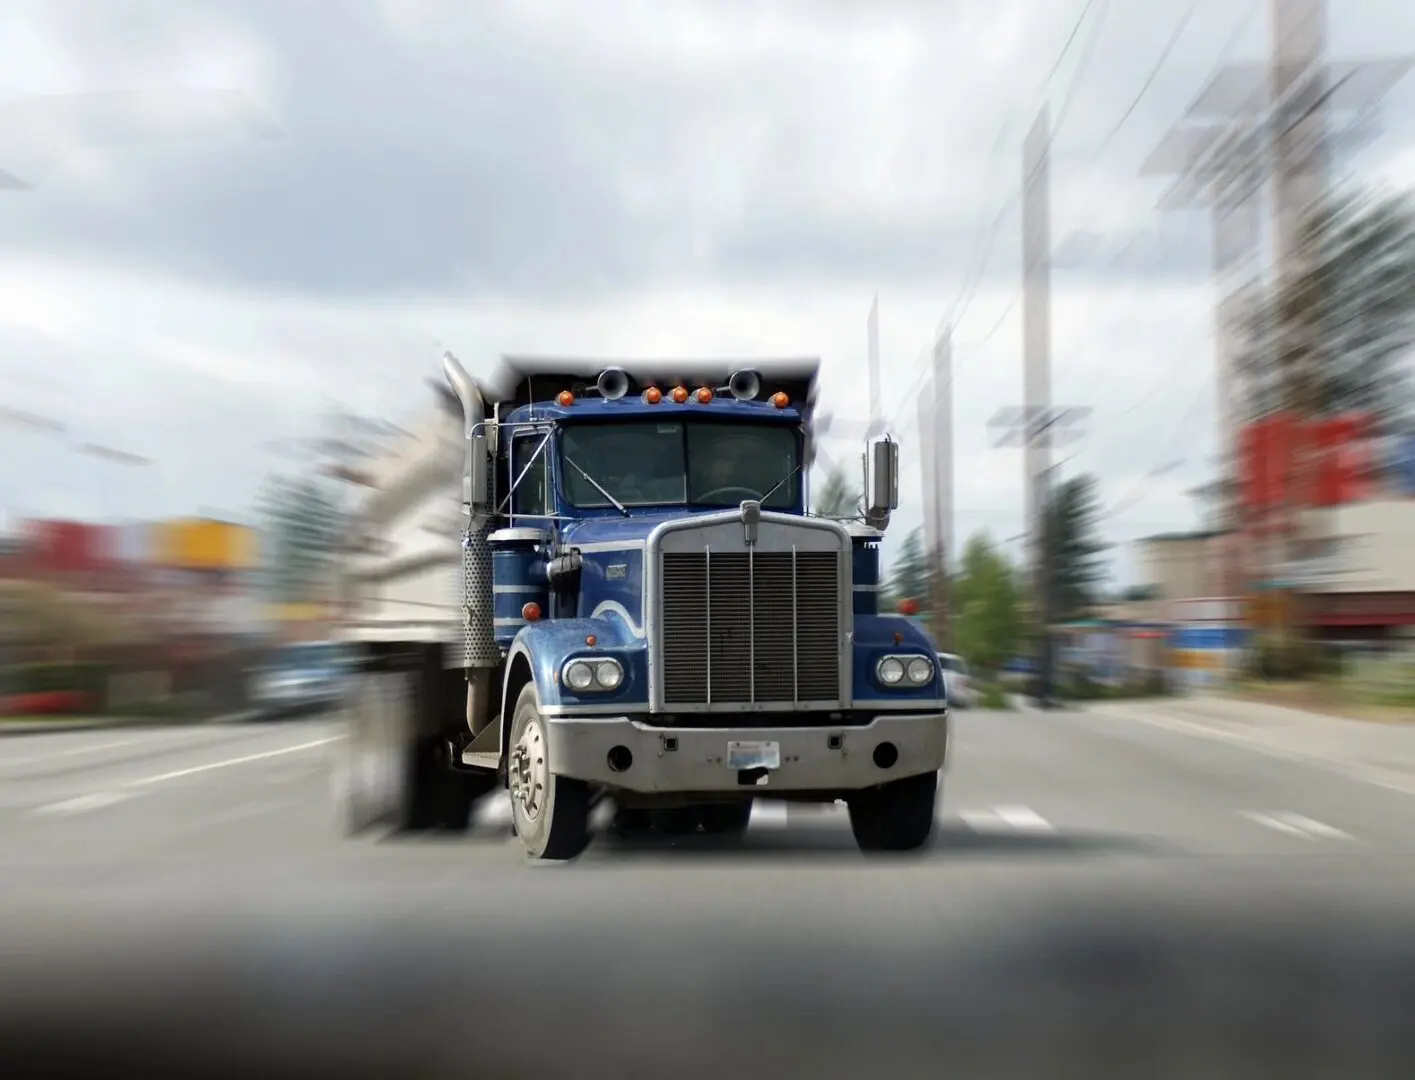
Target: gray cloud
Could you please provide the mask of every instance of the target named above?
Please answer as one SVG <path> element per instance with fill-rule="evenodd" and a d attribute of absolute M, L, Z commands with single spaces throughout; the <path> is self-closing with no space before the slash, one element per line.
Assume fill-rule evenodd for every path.
<path fill-rule="evenodd" d="M 372 4 L 294 5 L 273 0 L 173 5 L 149 1 L 134 20 L 103 5 L 62 5 L 54 31 L 99 80 L 128 73 L 113 56 L 152 64 L 183 46 L 182 20 L 222 17 L 245 28 L 269 57 L 283 143 L 254 145 L 239 139 L 122 152 L 125 204 L 57 175 L 7 209 L 9 243 L 51 253 L 105 253 L 227 286 L 286 293 L 365 296 L 512 295 L 550 300 L 675 283 L 859 278 L 883 289 L 931 278 L 961 280 L 974 253 L 979 225 L 1000 203 L 999 178 L 1020 169 L 1015 145 L 993 149 L 1008 106 L 1028 95 L 1006 71 L 980 70 L 957 33 L 958 12 L 916 3 L 868 12 L 848 5 L 785 5 L 776 13 L 828 42 L 751 50 L 765 17 L 738 3 L 712 6 L 717 33 L 740 33 L 745 46 L 734 62 L 675 63 L 671 51 L 656 59 L 627 30 L 622 48 L 607 33 L 582 43 L 499 4 L 443 15 L 429 37 L 400 37 Z M 1100 61 L 1086 68 L 1057 153 L 1099 142 L 1153 58 L 1145 49 L 1104 48 L 1131 31 L 1158 43 L 1171 27 L 1167 18 L 1105 26 Z M 937 51 L 869 62 L 851 55 L 852 35 L 899 26 Z M 1072 14 L 1058 11 L 1032 34 L 1016 70 L 1041 71 Z M 1140 111 L 1126 132 L 1146 133 L 1152 115 L 1177 112 L 1176 87 L 1192 92 L 1193 75 L 1181 65 L 1156 95 L 1172 103 Z M 1132 162 L 1086 178 L 1103 206 L 1135 188 Z M 1015 275 L 1015 245 L 1005 235 L 989 264 L 990 275 Z M 1106 276 L 1138 270 L 1089 260 L 1075 272 Z M 891 93 L 853 83 L 869 75 L 886 84 L 889 64 L 899 65 Z M 1187 257 L 1140 271 L 1164 276 L 1192 263 Z M 1203 55 L 1210 28 L 1200 26 L 1186 55 Z"/>

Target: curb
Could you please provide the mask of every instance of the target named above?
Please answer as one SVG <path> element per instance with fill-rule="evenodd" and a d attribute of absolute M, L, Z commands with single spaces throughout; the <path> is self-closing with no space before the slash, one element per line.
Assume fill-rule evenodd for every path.
<path fill-rule="evenodd" d="M 212 717 L 186 720 L 158 717 L 120 718 L 66 721 L 62 720 L 10 723 L 0 720 L 0 738 L 79 732 L 152 728 L 165 728 L 169 729 L 241 723 L 255 718 L 257 714 L 254 709 Z"/>

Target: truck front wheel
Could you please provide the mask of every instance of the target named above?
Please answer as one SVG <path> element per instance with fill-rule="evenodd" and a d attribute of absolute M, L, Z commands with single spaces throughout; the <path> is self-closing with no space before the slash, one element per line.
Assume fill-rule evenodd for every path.
<path fill-rule="evenodd" d="M 545 721 L 539 711 L 534 684 L 530 683 L 521 692 L 514 711 L 507 758 L 507 771 L 516 833 L 528 855 L 535 859 L 568 860 L 582 853 L 589 843 L 590 795 L 588 785 L 581 781 L 555 775 L 552 771 Z"/>
<path fill-rule="evenodd" d="M 929 840 L 933 831 L 939 774 L 934 772 L 900 779 L 852 795 L 848 802 L 851 828 L 859 849 L 864 852 L 900 852 L 921 849 Z"/>

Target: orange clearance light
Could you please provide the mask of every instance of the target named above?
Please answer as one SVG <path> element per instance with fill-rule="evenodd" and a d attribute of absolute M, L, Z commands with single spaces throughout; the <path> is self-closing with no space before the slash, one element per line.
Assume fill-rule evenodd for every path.
<path fill-rule="evenodd" d="M 672 392 L 672 398 L 674 402 L 680 404 L 685 403 L 688 399 L 688 390 L 682 386 L 678 386 Z"/>
<path fill-rule="evenodd" d="M 558 404 L 563 407 L 570 407 L 574 402 L 574 395 L 570 390 L 565 390 L 560 392 L 557 398 Z"/>
<path fill-rule="evenodd" d="M 696 393 L 696 398 L 699 403 L 708 404 L 713 398 L 713 392 L 709 387 L 703 386 Z"/>
<path fill-rule="evenodd" d="M 917 615 L 919 608 L 917 601 L 911 598 L 905 598 L 898 603 L 898 612 L 903 615 L 908 616 L 912 616 Z"/>
<path fill-rule="evenodd" d="M 597 644 L 597 639 L 595 635 L 591 634 L 586 636 L 585 642 L 587 646 L 593 647 Z"/>
<path fill-rule="evenodd" d="M 770 399 L 772 404 L 779 409 L 785 409 L 789 404 L 789 398 L 787 394 L 783 392 L 777 392 Z"/>
<path fill-rule="evenodd" d="M 541 616 L 541 611 L 538 604 L 534 602 L 529 602 L 523 606 L 521 614 L 523 619 L 528 622 L 533 622 L 538 621 Z"/>
<path fill-rule="evenodd" d="M 644 399 L 647 404 L 658 404 L 662 399 L 662 391 L 656 387 L 649 387 L 644 394 Z"/>

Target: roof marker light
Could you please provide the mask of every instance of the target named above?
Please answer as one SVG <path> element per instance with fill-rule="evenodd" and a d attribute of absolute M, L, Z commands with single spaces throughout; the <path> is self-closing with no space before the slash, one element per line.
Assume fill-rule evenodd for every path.
<path fill-rule="evenodd" d="M 704 385 L 696 391 L 696 399 L 699 403 L 706 404 L 712 401 L 714 395 L 712 389 Z"/>
<path fill-rule="evenodd" d="M 575 399 L 573 393 L 568 390 L 562 390 L 557 397 L 557 403 L 564 408 L 573 405 Z"/>
<path fill-rule="evenodd" d="M 643 399 L 646 403 L 652 405 L 660 403 L 662 399 L 662 391 L 656 387 L 649 387 L 644 391 Z"/>
<path fill-rule="evenodd" d="M 680 404 L 685 403 L 688 399 L 688 390 L 684 387 L 680 385 L 672 391 L 672 398 L 674 402 Z"/>
<path fill-rule="evenodd" d="M 786 393 L 779 391 L 772 395 L 771 400 L 772 405 L 778 409 L 785 409 L 789 404 L 789 398 Z"/>

